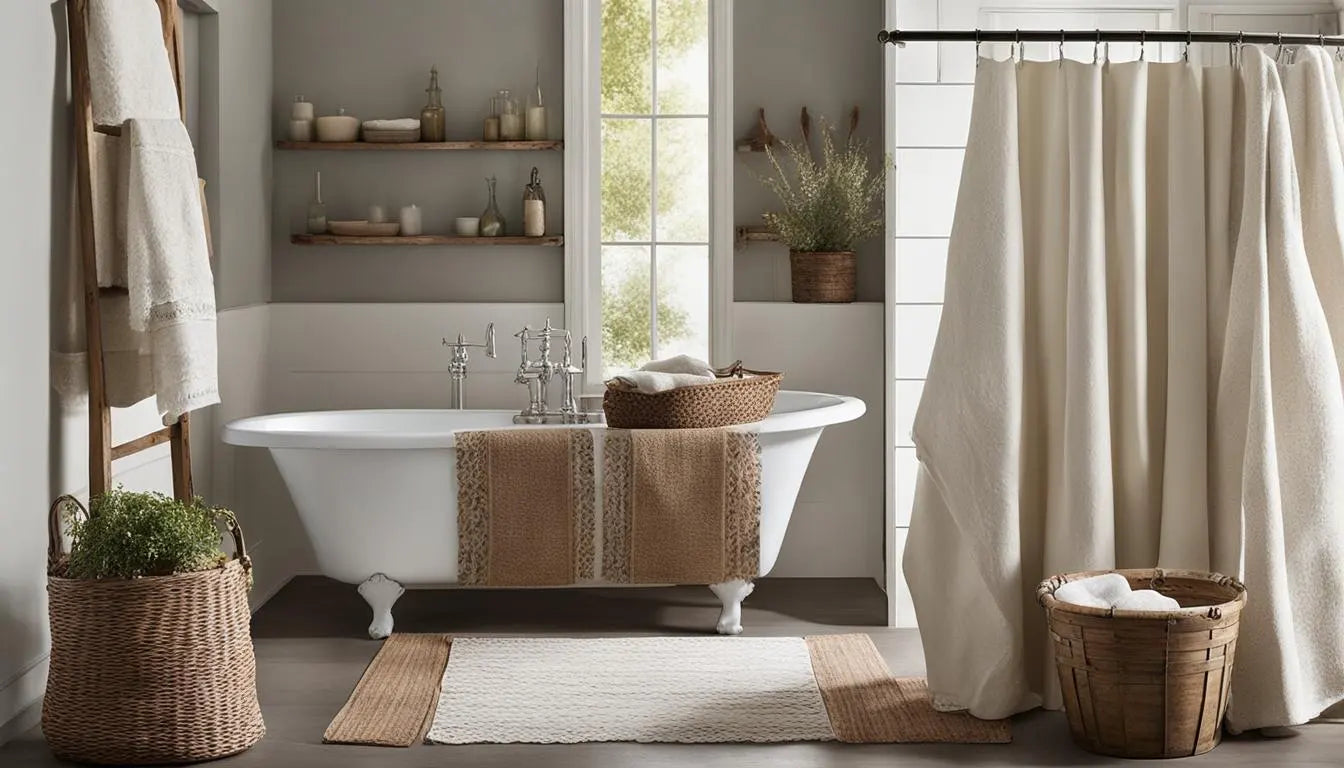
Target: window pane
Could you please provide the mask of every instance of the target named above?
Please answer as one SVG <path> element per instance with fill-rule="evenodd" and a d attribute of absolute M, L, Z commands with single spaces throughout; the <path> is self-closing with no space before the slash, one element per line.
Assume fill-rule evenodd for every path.
<path fill-rule="evenodd" d="M 657 120 L 657 162 L 658 198 L 657 241 L 706 243 L 709 238 L 709 169 L 708 120 L 703 118 L 670 118 Z"/>
<path fill-rule="evenodd" d="M 656 0 L 657 65 L 657 106 L 659 114 L 706 114 L 708 110 L 709 70 L 709 45 L 708 0 Z"/>
<path fill-rule="evenodd" d="M 602 113 L 631 114 L 649 114 L 652 110 L 652 29 L 651 0 L 603 0 L 602 9 L 601 92 Z"/>
<path fill-rule="evenodd" d="M 686 354 L 707 361 L 709 354 L 709 246 L 659 246 L 657 252 L 658 296 L 658 358 L 664 358 L 680 354 Z"/>
<path fill-rule="evenodd" d="M 650 119 L 616 119 L 602 119 L 601 201 L 602 240 L 606 242 L 621 241 L 651 241 L 652 214 L 651 209 L 652 181 L 651 156 L 652 132 Z"/>
<path fill-rule="evenodd" d="M 601 266 L 603 330 L 602 334 L 603 378 L 640 367 L 652 357 L 651 335 L 652 327 L 650 248 L 646 246 L 603 246 Z"/>

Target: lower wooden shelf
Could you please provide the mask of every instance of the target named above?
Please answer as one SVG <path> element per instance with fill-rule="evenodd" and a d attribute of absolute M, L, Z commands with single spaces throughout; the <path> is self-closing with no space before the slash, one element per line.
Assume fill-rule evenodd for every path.
<path fill-rule="evenodd" d="M 563 234 L 538 237 L 512 236 L 484 237 L 467 237 L 447 235 L 389 236 L 353 236 L 296 234 L 291 236 L 291 243 L 298 245 L 331 246 L 525 246 L 558 247 L 564 244 Z"/>

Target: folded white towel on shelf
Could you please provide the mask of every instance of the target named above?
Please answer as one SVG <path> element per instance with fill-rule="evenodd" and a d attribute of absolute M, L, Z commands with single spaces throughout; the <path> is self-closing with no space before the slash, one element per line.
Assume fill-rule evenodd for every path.
<path fill-rule="evenodd" d="M 1054 596 L 1059 601 L 1072 604 L 1106 609 L 1111 607 L 1122 597 L 1130 593 L 1130 587 L 1127 579 L 1118 573 L 1107 573 L 1064 584 L 1055 590 Z"/>
<path fill-rule="evenodd" d="M 1150 589 L 1132 591 L 1120 596 L 1112 605 L 1116 610 L 1137 611 L 1149 611 L 1160 612 L 1181 610 L 1181 606 L 1176 600 Z"/>
<path fill-rule="evenodd" d="M 119 125 L 129 118 L 180 118 L 178 96 L 166 47 L 162 45 L 162 23 L 158 5 L 151 0 L 90 0 L 88 12 L 88 41 L 89 69 L 94 123 L 102 125 Z"/>
<path fill-rule="evenodd" d="M 412 130 L 420 128 L 420 120 L 415 118 L 400 118 L 398 119 L 376 119 L 363 122 L 362 127 L 371 130 Z"/>

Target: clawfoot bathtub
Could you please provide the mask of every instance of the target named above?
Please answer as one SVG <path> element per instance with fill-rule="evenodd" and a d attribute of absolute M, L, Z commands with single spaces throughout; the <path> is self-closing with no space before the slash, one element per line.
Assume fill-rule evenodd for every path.
<path fill-rule="evenodd" d="M 329 577 L 357 585 L 374 613 L 369 632 L 373 638 L 386 637 L 393 629 L 391 609 L 405 588 L 451 585 L 457 582 L 457 481 L 453 456 L 455 431 L 491 428 L 512 428 L 512 410 L 356 410 L 265 415 L 233 421 L 224 427 L 223 440 L 233 445 L 270 449 L 314 546 L 320 570 Z M 747 427 L 758 432 L 762 451 L 762 504 L 760 528 L 760 576 L 767 575 L 775 565 L 803 476 L 824 427 L 856 419 L 865 412 L 865 404 L 856 398 L 804 392 L 780 391 L 770 417 Z M 751 581 L 734 581 L 710 586 L 723 605 L 716 631 L 734 635 L 741 631 L 741 602 L 753 590 Z"/>

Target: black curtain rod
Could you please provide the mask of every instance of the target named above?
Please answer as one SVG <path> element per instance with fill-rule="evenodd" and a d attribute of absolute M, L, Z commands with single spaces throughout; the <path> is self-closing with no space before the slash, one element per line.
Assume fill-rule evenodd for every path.
<path fill-rule="evenodd" d="M 878 35 L 879 42 L 903 46 L 909 42 L 1095 42 L 1205 43 L 1287 45 L 1317 45 L 1344 46 L 1344 36 L 1270 33 L 1222 32 L 1202 32 L 1171 30 L 968 30 L 899 30 L 881 30 Z"/>

